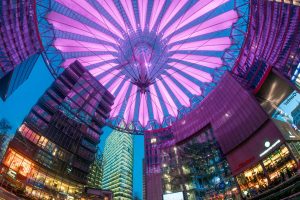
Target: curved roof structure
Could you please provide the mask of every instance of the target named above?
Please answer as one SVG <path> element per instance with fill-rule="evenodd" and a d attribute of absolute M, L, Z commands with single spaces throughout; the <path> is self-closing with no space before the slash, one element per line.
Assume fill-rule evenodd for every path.
<path fill-rule="evenodd" d="M 257 91 L 272 68 L 274 68 L 286 77 L 291 78 L 300 60 L 300 20 L 300 7 L 295 5 L 281 2 L 258 0 L 250 0 L 249 18 L 248 21 L 249 26 L 245 37 L 245 41 L 238 57 L 236 60 L 232 72 L 246 81 L 245 86 L 254 90 Z"/>
<path fill-rule="evenodd" d="M 224 64 L 223 59 L 224 53 L 229 52 L 231 48 L 239 48 L 244 39 L 242 34 L 238 35 L 233 34 L 235 28 L 241 24 L 240 4 L 238 0 L 173 0 L 139 0 L 135 1 L 127 0 L 89 0 L 85 1 L 73 0 L 69 1 L 59 0 L 50 0 L 44 4 L 50 8 L 43 12 L 51 28 L 49 35 L 42 34 L 43 40 L 49 47 L 47 51 L 49 57 L 53 51 L 61 61 L 50 63 L 66 67 L 75 60 L 80 61 L 116 98 L 110 115 L 109 124 L 114 127 L 131 132 L 136 132 L 170 126 L 176 119 L 180 118 L 194 107 L 214 88 L 225 71 L 230 70 L 233 65 Z M 243 10 L 244 14 L 249 10 L 245 2 Z M 231 56 L 238 56 L 232 52 Z M 39 23 L 43 26 L 47 23 Z M 40 26 L 40 30 L 45 28 Z"/>

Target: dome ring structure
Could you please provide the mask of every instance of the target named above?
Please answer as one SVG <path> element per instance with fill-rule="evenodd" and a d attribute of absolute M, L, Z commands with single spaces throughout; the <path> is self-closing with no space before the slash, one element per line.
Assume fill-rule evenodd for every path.
<path fill-rule="evenodd" d="M 245 14 L 248 10 L 247 3 L 237 0 L 117 0 L 89 0 L 85 1 L 77 0 L 50 0 L 46 1 L 37 1 L 37 10 L 39 17 L 39 29 L 46 52 L 44 56 L 56 72 L 65 67 L 76 60 L 80 61 L 100 83 L 104 85 L 116 98 L 107 124 L 116 129 L 131 133 L 142 133 L 146 130 L 152 130 L 167 127 L 197 106 L 216 85 L 224 73 L 231 70 L 232 66 L 229 61 L 236 58 L 243 41 L 243 34 L 235 34 L 237 28 L 244 31 L 246 30 Z"/>

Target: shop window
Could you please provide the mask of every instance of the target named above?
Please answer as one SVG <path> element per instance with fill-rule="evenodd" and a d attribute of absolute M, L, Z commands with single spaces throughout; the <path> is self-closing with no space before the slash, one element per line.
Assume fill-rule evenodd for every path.
<path fill-rule="evenodd" d="M 263 168 L 261 164 L 259 164 L 254 167 L 250 169 L 249 169 L 237 176 L 237 180 L 240 186 L 242 193 L 243 196 L 248 197 L 256 196 L 259 192 L 260 189 L 261 191 L 267 188 L 268 184 L 268 181 L 266 176 L 264 173 Z"/>
<path fill-rule="evenodd" d="M 10 164 L 10 168 L 14 170 L 14 171 L 18 171 L 20 166 L 21 166 L 22 160 L 23 160 L 21 156 L 17 154 L 16 154 L 13 159 L 11 163 Z"/>
<path fill-rule="evenodd" d="M 31 163 L 27 162 L 29 161 L 24 160 L 19 168 L 19 173 L 22 175 L 27 177 L 29 173 L 30 172 L 32 167 L 31 168 Z"/>
<path fill-rule="evenodd" d="M 30 195 L 31 197 L 35 197 L 39 199 L 53 199 L 49 196 L 58 195 L 62 195 L 58 193 L 60 192 L 66 194 L 72 195 L 77 194 L 81 192 L 82 188 L 75 186 L 71 186 L 59 179 L 56 179 L 51 177 L 39 169 L 35 168 L 34 164 L 11 149 L 8 149 L 6 156 L 3 162 L 6 166 L 10 168 L 8 171 L 10 173 L 16 178 L 18 178 L 17 173 L 27 177 L 27 185 L 25 190 L 26 194 Z M 39 190 L 37 186 L 33 189 L 30 185 L 41 186 L 44 190 Z M 49 194 L 45 191 L 51 191 L 51 194 Z"/>
<path fill-rule="evenodd" d="M 31 181 L 35 181 L 37 177 L 38 173 L 38 172 L 34 167 L 30 172 L 28 176 L 29 177 Z"/>
<path fill-rule="evenodd" d="M 278 149 L 273 152 L 273 153 L 263 160 L 263 165 L 264 165 L 269 176 L 271 181 L 271 184 L 275 185 L 279 183 L 284 181 L 292 176 L 294 171 L 296 170 L 296 163 L 292 158 L 290 153 L 288 149 L 285 145 L 283 145 Z"/>
<path fill-rule="evenodd" d="M 36 178 L 36 182 L 41 183 L 39 184 L 44 184 L 46 177 L 44 173 L 40 172 L 38 172 Z"/>
<path fill-rule="evenodd" d="M 15 152 L 10 149 L 8 149 L 6 156 L 3 162 L 5 166 L 6 165 L 8 167 L 9 167 L 13 160 L 15 156 Z"/>

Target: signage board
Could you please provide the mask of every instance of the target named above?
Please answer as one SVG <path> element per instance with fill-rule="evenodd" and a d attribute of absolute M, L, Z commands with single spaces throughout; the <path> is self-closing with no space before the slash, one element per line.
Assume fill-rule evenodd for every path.
<path fill-rule="evenodd" d="M 184 197 L 183 192 L 176 192 L 178 193 L 174 193 L 164 194 L 163 196 L 163 200 L 184 200 Z"/>

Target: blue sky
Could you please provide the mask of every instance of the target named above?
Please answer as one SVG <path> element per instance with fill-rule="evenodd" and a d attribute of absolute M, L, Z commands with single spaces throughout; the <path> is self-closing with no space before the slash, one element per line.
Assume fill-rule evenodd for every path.
<path fill-rule="evenodd" d="M 54 80 L 43 61 L 42 57 L 40 57 L 37 62 L 30 76 L 26 82 L 22 85 L 4 102 L 0 99 L 0 118 L 6 118 L 11 124 L 13 128 L 10 134 L 13 134 L 30 110 L 32 106 L 36 103 L 39 98 L 44 92 L 51 84 Z M 142 199 L 142 159 L 144 155 L 144 151 L 143 136 L 135 136 L 134 141 L 134 184 L 133 193 L 138 195 Z M 100 145 L 102 148 L 106 138 L 110 133 L 111 129 L 105 126 L 103 136 L 101 136 L 101 141 Z"/>

